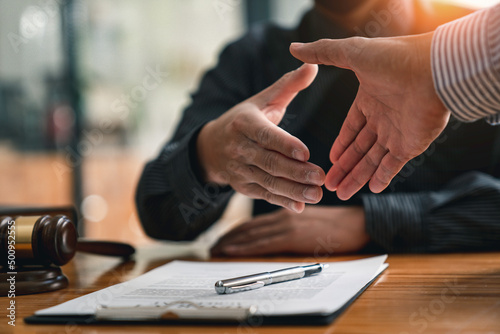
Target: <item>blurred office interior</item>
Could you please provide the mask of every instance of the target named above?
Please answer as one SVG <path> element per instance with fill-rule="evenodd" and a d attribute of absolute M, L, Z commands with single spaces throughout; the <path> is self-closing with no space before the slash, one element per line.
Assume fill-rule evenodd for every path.
<path fill-rule="evenodd" d="M 180 114 L 204 71 L 214 65 L 223 46 L 242 35 L 250 24 L 260 21 L 271 21 L 281 25 L 294 26 L 306 10 L 312 6 L 313 0 L 144 0 L 0 0 L 0 206 L 43 206 L 76 205 L 81 213 L 80 233 L 87 237 L 125 241 L 138 245 L 148 242 L 137 219 L 133 199 L 136 185 L 144 163 L 155 155 L 172 133 Z M 492 5 L 496 0 L 448 0 L 476 8 Z"/>

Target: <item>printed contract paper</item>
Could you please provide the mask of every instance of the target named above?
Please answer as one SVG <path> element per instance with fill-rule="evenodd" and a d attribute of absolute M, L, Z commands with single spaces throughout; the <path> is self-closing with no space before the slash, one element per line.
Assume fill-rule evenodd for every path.
<path fill-rule="evenodd" d="M 339 262 L 325 262 L 330 265 L 319 274 L 296 280 L 269 285 L 259 289 L 225 295 L 218 295 L 214 288 L 215 281 L 267 271 L 271 271 L 308 263 L 272 262 L 208 262 L 174 261 L 151 271 L 136 278 L 72 300 L 56 306 L 36 312 L 36 316 L 94 315 L 98 306 L 113 307 L 124 307 L 163 306 L 174 302 L 187 301 L 202 307 L 239 308 L 256 308 L 258 314 L 265 316 L 309 315 L 314 314 L 321 315 L 330 314 L 340 309 L 389 265 L 384 263 L 388 255 L 384 255 L 360 260 Z"/>

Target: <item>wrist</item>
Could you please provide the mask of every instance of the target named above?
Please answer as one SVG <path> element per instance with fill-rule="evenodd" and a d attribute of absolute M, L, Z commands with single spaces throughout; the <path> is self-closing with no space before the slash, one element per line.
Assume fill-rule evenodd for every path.
<path fill-rule="evenodd" d="M 449 112 L 438 94 L 434 82 L 434 75 L 432 67 L 432 43 L 435 31 L 415 36 L 416 40 L 416 52 L 418 61 L 415 69 L 415 73 L 420 73 L 420 79 L 421 87 L 427 88 L 426 94 L 430 105 L 433 105 L 433 111 L 437 114 L 434 116 L 446 116 Z"/>
<path fill-rule="evenodd" d="M 208 144 L 208 139 L 209 141 L 210 136 L 208 136 L 210 124 L 212 122 L 208 122 L 210 123 L 205 124 L 202 128 L 198 134 L 196 141 L 196 155 L 198 159 L 200 175 L 204 182 L 212 182 L 209 178 L 209 162 L 211 154 L 210 149 L 211 145 Z"/>
<path fill-rule="evenodd" d="M 200 175 L 202 179 L 205 183 L 214 183 L 218 184 L 222 186 L 226 186 L 228 184 L 222 181 L 222 177 L 218 177 L 221 173 L 217 173 L 215 161 L 216 155 L 213 150 L 214 146 L 215 147 L 211 140 L 215 136 L 211 133 L 214 125 L 214 121 L 211 121 L 204 125 L 198 134 L 196 141 L 196 155 L 198 159 Z"/>

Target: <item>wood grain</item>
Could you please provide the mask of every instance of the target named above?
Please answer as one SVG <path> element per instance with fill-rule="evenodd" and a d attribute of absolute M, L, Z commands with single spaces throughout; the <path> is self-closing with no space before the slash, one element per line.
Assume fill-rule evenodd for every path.
<path fill-rule="evenodd" d="M 147 270 L 169 261 L 167 260 L 149 263 L 144 259 L 122 263 L 118 260 L 97 256 L 78 254 L 63 270 L 70 280 L 70 286 L 66 289 L 54 292 L 27 296 L 17 296 L 16 301 L 17 322 L 15 328 L 8 326 L 5 314 L 0 319 L 0 333 L 118 333 L 235 333 L 239 334 L 270 333 L 392 333 L 400 334 L 412 333 L 500 333 L 500 253 L 474 253 L 468 254 L 414 255 L 390 255 L 388 260 L 389 268 L 335 321 L 330 326 L 306 327 L 301 326 L 290 327 L 284 326 L 274 327 L 208 326 L 118 326 L 28 325 L 23 323 L 22 318 L 33 314 L 36 310 L 49 307 L 97 290 L 135 277 Z M 303 261 L 305 258 L 293 257 L 244 259 L 246 261 Z M 363 257 L 355 255 L 325 258 L 321 261 L 350 260 Z M 3 314 L 9 298 L 2 298 L 0 304 Z M 216 259 L 224 261 L 230 261 L 235 259 Z"/>

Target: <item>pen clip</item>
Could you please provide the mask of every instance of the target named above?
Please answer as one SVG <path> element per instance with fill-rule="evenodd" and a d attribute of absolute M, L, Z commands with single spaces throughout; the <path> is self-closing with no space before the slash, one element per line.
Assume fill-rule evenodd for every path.
<path fill-rule="evenodd" d="M 226 287 L 225 292 L 226 294 L 229 293 L 239 292 L 257 289 L 262 287 L 266 285 L 265 284 L 263 281 L 257 281 L 252 283 L 236 286 Z"/>

